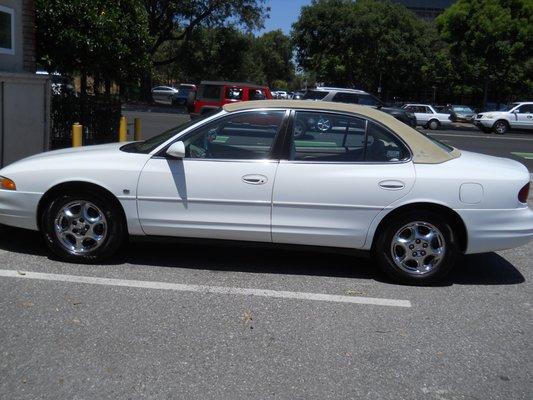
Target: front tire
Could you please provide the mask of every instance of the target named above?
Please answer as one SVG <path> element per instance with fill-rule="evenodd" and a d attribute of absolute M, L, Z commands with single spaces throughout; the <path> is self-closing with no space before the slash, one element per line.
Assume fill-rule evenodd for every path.
<path fill-rule="evenodd" d="M 451 271 L 460 253 L 460 249 L 456 234 L 450 224 L 438 214 L 429 211 L 406 212 L 392 218 L 381 232 L 377 238 L 373 250 L 374 255 L 384 273 L 396 282 L 419 285 L 431 284 L 439 282 Z"/>
<path fill-rule="evenodd" d="M 508 125 L 507 121 L 501 120 L 494 122 L 493 128 L 494 132 L 498 134 L 503 134 L 507 133 L 509 129 L 509 123 Z"/>
<path fill-rule="evenodd" d="M 107 197 L 97 193 L 80 192 L 76 193 L 59 195 L 51 200 L 46 206 L 41 218 L 41 231 L 47 245 L 51 252 L 64 261 L 82 263 L 97 263 L 115 254 L 124 242 L 126 235 L 125 221 L 120 207 Z"/>

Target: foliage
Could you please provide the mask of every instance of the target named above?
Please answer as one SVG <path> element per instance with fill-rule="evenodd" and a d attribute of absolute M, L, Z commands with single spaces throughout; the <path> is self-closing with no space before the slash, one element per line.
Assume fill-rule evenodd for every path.
<path fill-rule="evenodd" d="M 147 50 L 149 43 L 146 15 L 137 0 L 35 0 L 36 14 L 36 27 L 37 55 L 39 63 L 49 71 L 57 71 L 68 74 L 79 72 L 120 82 L 140 76 L 148 63 Z"/>
<path fill-rule="evenodd" d="M 187 46 L 171 43 L 166 44 L 156 55 L 155 59 L 167 58 L 172 54 L 176 55 L 178 60 L 174 63 L 156 68 L 156 78 L 162 82 L 176 80 L 180 82 L 198 82 L 202 80 L 223 80 L 246 81 L 272 85 L 273 80 L 280 79 L 287 81 L 291 80 L 294 74 L 294 66 L 291 60 L 292 52 L 290 38 L 279 31 L 268 32 L 261 36 L 256 37 L 249 33 L 245 33 L 233 26 L 212 28 L 200 27 L 193 33 Z"/>
<path fill-rule="evenodd" d="M 482 103 L 486 102 L 490 85 L 494 85 L 495 96 L 499 101 L 512 94 L 526 96 L 531 96 L 533 87 L 533 2 L 529 0 L 459 0 L 436 19 L 441 38 L 449 45 L 440 54 L 450 62 L 450 76 L 455 77 L 454 84 L 456 89 L 469 91 L 479 95 L 484 92 Z"/>
<path fill-rule="evenodd" d="M 314 0 L 311 5 L 303 7 L 299 19 L 293 26 L 292 37 L 297 50 L 296 56 L 300 66 L 316 75 L 318 81 L 336 85 L 357 87 L 376 93 L 381 86 L 385 95 L 400 93 L 405 96 L 414 95 L 421 86 L 424 66 L 433 55 L 433 49 L 437 41 L 436 30 L 402 6 L 386 2 L 371 0 L 360 0 L 356 2 L 349 0 Z"/>

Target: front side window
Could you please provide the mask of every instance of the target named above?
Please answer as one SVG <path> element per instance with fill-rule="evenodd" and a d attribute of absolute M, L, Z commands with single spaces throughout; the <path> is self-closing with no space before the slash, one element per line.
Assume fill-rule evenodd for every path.
<path fill-rule="evenodd" d="M 236 160 L 265 159 L 269 158 L 274 140 L 281 126 L 285 111 L 251 111 L 219 119 L 193 132 L 183 140 L 186 150 L 186 158 L 203 159 L 232 159 Z"/>
<path fill-rule="evenodd" d="M 14 10 L 0 5 L 0 54 L 14 54 Z"/>
<path fill-rule="evenodd" d="M 252 100 L 264 100 L 266 97 L 264 91 L 261 89 L 249 89 L 249 99 Z"/>
<path fill-rule="evenodd" d="M 519 113 L 532 113 L 533 111 L 533 105 L 525 104 L 521 106 L 517 109 L 518 114 Z"/>
<path fill-rule="evenodd" d="M 342 162 L 395 162 L 407 160 L 409 156 L 409 152 L 400 140 L 388 130 L 373 122 L 353 116 L 314 112 L 298 112 L 295 115 L 289 159 L 297 161 Z"/>

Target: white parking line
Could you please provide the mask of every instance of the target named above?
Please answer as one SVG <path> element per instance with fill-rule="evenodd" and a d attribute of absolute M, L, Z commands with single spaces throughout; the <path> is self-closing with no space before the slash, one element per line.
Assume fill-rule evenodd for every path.
<path fill-rule="evenodd" d="M 300 292 L 269 290 L 265 289 L 241 288 L 183 284 L 152 281 L 129 280 L 94 277 L 43 273 L 27 271 L 5 270 L 0 270 L 0 276 L 13 278 L 68 282 L 112 286 L 165 290 L 219 294 L 252 296 L 319 301 L 329 302 L 374 305 L 394 307 L 411 307 L 411 302 L 406 300 L 349 296 Z"/>
<path fill-rule="evenodd" d="M 465 138 L 487 139 L 490 140 L 512 140 L 529 141 L 533 141 L 533 138 L 519 137 L 508 137 L 496 136 L 480 135 L 466 134 L 444 133 L 440 133 L 432 132 L 428 134 L 431 136 L 446 136 L 452 138 L 458 138 L 456 137 Z"/>

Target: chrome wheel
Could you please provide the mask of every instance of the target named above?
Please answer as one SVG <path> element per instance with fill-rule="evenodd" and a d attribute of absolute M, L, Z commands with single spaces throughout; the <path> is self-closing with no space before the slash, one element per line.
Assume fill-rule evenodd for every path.
<path fill-rule="evenodd" d="M 423 275 L 428 273 L 435 269 L 442 261 L 445 255 L 446 250 L 444 237 L 438 228 L 426 222 L 417 221 L 408 224 L 399 229 L 393 237 L 391 245 L 391 256 L 397 266 L 404 271 L 412 275 Z"/>
<path fill-rule="evenodd" d="M 107 222 L 104 214 L 97 206 L 90 202 L 80 200 L 69 203 L 60 209 L 54 221 L 54 230 L 57 238 L 62 246 L 68 251 L 73 254 L 86 254 L 93 251 L 102 245 L 107 236 Z"/>
<path fill-rule="evenodd" d="M 496 133 L 501 134 L 505 134 L 507 131 L 507 124 L 504 122 L 498 121 L 494 126 Z"/>

